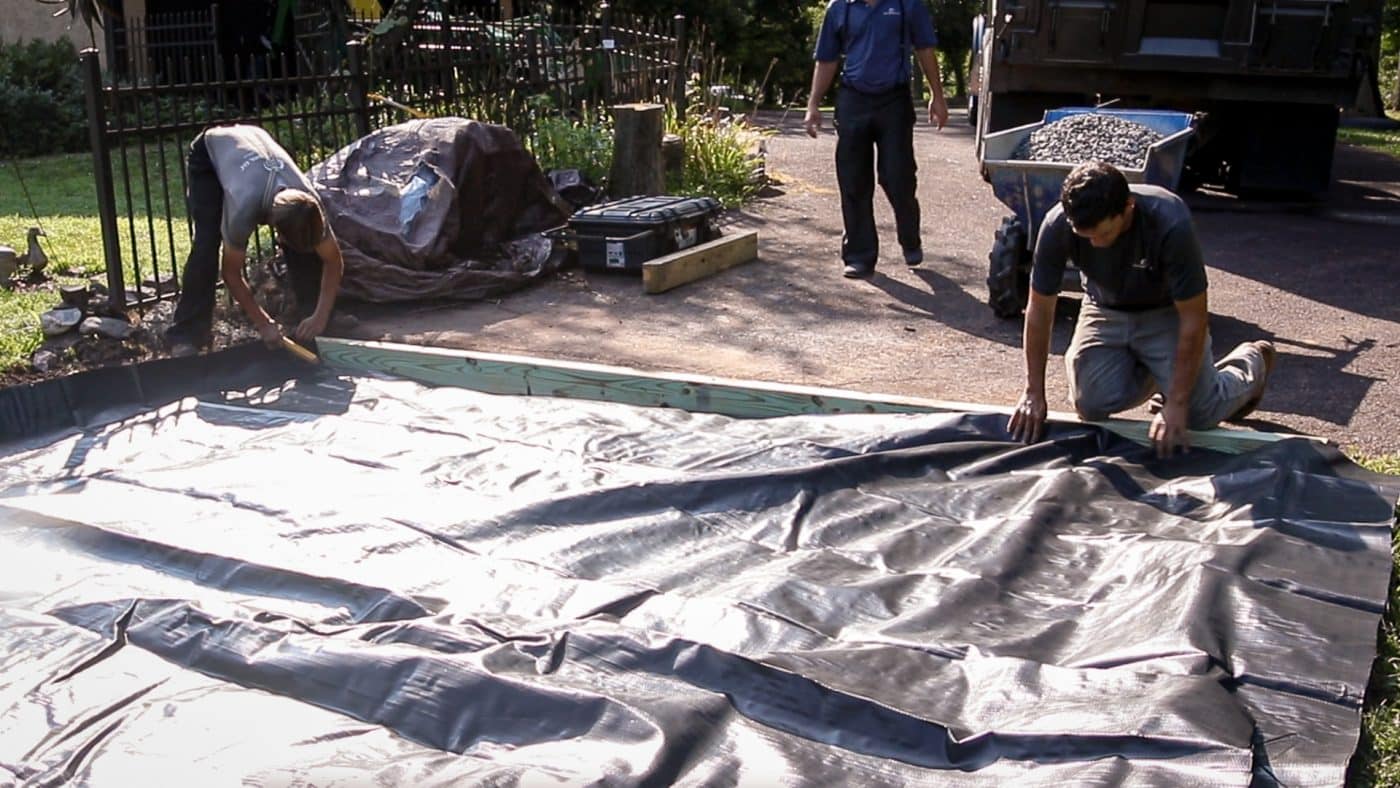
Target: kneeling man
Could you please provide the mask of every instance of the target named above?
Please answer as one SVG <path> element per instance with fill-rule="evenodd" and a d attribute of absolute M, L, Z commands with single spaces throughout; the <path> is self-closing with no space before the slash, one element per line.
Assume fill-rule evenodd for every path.
<path fill-rule="evenodd" d="M 1046 418 L 1045 373 L 1054 311 L 1066 263 L 1072 260 L 1083 276 L 1085 297 L 1066 359 L 1070 394 L 1079 417 L 1096 421 L 1136 406 L 1160 392 L 1163 401 L 1148 431 L 1160 456 L 1189 447 L 1188 429 L 1210 429 L 1221 421 L 1242 419 L 1259 405 L 1276 354 L 1270 341 L 1244 342 L 1215 364 L 1211 364 L 1205 267 L 1190 212 L 1182 200 L 1165 188 L 1130 184 L 1119 170 L 1103 161 L 1078 165 L 1067 177 L 1059 204 L 1046 213 L 1036 244 L 1024 330 L 1027 384 L 1008 426 L 1016 440 L 1039 441 Z"/>

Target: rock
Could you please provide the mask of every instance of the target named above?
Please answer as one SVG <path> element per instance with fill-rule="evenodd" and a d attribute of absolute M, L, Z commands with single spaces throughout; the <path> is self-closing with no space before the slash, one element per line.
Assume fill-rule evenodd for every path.
<path fill-rule="evenodd" d="M 50 350 L 40 348 L 31 357 L 31 364 L 34 369 L 39 372 L 47 372 L 54 368 L 58 364 L 59 360 L 58 354 Z"/>
<path fill-rule="evenodd" d="M 74 308 L 82 309 L 86 307 L 88 303 L 91 292 L 86 286 L 78 285 L 66 285 L 59 288 L 62 301 L 64 306 Z"/>
<path fill-rule="evenodd" d="M 1102 160 L 1121 168 L 1137 170 L 1144 167 L 1149 146 L 1162 139 L 1163 135 L 1145 126 L 1116 116 L 1093 113 L 1085 113 L 1069 116 L 1042 126 L 1031 133 L 1011 155 L 1015 159 L 1077 164 L 1088 161 Z"/>
<path fill-rule="evenodd" d="M 44 342 L 41 348 L 56 353 L 62 353 L 72 348 L 76 345 L 82 342 L 84 338 L 77 331 L 70 331 L 56 336 L 47 338 Z"/>
<path fill-rule="evenodd" d="M 119 340 L 127 338 L 132 333 L 132 326 L 121 320 L 114 318 L 92 316 L 82 321 L 79 331 L 83 335 L 95 334 Z"/>
<path fill-rule="evenodd" d="M 10 284 L 16 271 L 18 270 L 18 262 L 19 258 L 14 250 L 7 246 L 0 246 L 0 284 L 6 285 Z"/>
<path fill-rule="evenodd" d="M 122 317 L 122 311 L 113 307 L 107 295 L 95 295 L 90 298 L 87 309 L 88 313 L 92 315 L 111 317 Z"/>
<path fill-rule="evenodd" d="M 170 293 L 175 293 L 177 288 L 177 279 L 173 274 L 159 280 L 148 278 L 143 281 L 143 287 L 154 292 L 159 295 Z"/>
<path fill-rule="evenodd" d="M 83 320 L 83 311 L 75 308 L 59 308 L 50 310 L 41 314 L 40 319 L 42 331 L 47 336 L 56 336 L 67 332 Z"/>

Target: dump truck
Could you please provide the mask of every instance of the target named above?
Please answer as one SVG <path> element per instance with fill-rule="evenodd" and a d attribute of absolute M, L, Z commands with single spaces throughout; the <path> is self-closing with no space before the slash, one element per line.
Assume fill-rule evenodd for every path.
<path fill-rule="evenodd" d="M 1382 0 L 990 0 L 974 26 L 973 85 L 969 116 L 976 125 L 980 162 L 985 135 L 1041 120 L 1047 109 L 1070 106 L 1110 106 L 1121 109 L 1164 109 L 1195 114 L 1198 120 L 1180 185 L 1184 191 L 1205 183 L 1236 194 L 1282 194 L 1320 196 L 1329 184 L 1340 109 L 1354 104 L 1362 75 L 1370 67 L 1379 31 Z"/>

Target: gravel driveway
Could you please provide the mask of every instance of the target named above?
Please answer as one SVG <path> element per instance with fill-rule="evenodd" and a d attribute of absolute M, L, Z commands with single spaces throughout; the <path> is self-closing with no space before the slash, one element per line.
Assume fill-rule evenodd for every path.
<path fill-rule="evenodd" d="M 576 270 L 495 303 L 355 308 L 362 321 L 354 336 L 579 361 L 1010 406 L 1023 386 L 1019 323 L 997 319 L 986 306 L 986 262 L 995 229 L 1005 211 L 978 174 L 971 131 L 960 114 L 941 133 L 922 123 L 916 130 L 926 261 L 914 270 L 902 264 L 887 203 L 876 193 L 883 254 L 875 277 L 868 281 L 842 279 L 838 255 L 841 226 L 833 169 L 834 135 L 811 139 L 800 132 L 800 113 L 762 116 L 779 131 L 769 142 L 769 168 L 779 185 L 732 219 L 733 226 L 760 230 L 760 260 L 660 295 L 644 296 L 638 279 Z M 1198 194 L 1191 197 L 1210 276 L 1211 329 L 1217 357 L 1244 339 L 1271 338 L 1281 351 L 1274 377 L 1251 428 L 1314 434 L 1367 453 L 1400 452 L 1400 287 L 1400 161 L 1344 146 L 1338 148 L 1333 193 L 1318 205 L 1242 202 L 1224 195 Z M 1069 410 L 1062 359 L 1073 329 L 1073 305 L 1063 302 L 1053 338 L 1049 385 L 1052 409 Z"/>

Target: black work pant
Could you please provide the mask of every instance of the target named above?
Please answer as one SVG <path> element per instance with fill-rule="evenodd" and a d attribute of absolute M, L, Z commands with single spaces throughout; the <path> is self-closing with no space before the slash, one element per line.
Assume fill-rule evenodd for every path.
<path fill-rule="evenodd" d="M 878 242 L 873 207 L 873 198 L 876 175 L 893 209 L 900 246 L 907 252 L 921 249 L 920 211 L 916 195 L 917 169 L 913 146 L 914 109 L 908 85 L 880 94 L 866 94 L 844 87 L 838 93 L 836 108 L 837 145 L 836 150 L 836 167 L 843 217 L 842 259 L 847 264 L 872 268 L 878 259 Z M 878 166 L 874 155 L 878 150 Z"/>
<path fill-rule="evenodd" d="M 193 225 L 192 245 L 182 273 L 180 296 L 167 335 L 173 341 L 187 341 L 206 345 L 211 331 L 217 286 L 220 280 L 220 254 L 224 192 L 201 133 L 192 141 L 187 159 L 187 213 Z M 288 277 L 302 317 L 313 311 L 320 292 L 321 262 L 318 254 L 293 251 L 282 245 Z"/>

